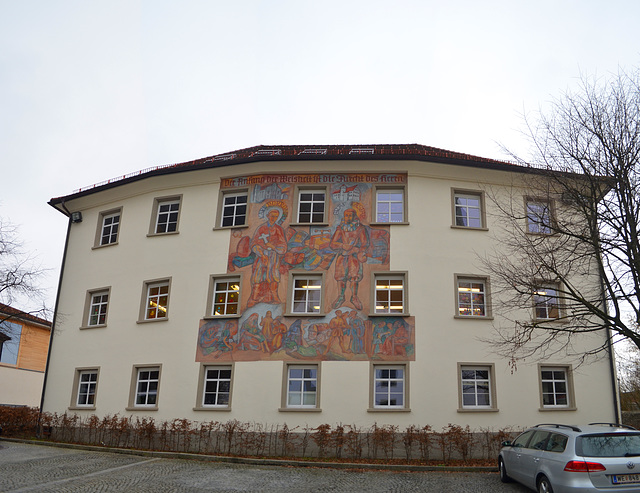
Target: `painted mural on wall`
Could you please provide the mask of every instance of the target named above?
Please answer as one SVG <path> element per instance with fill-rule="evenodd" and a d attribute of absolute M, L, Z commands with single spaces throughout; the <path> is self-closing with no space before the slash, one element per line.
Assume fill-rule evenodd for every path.
<path fill-rule="evenodd" d="M 209 318 L 200 321 L 196 361 L 314 360 L 414 360 L 414 317 L 369 316 L 373 302 L 372 272 L 389 271 L 390 226 L 371 224 L 373 184 L 405 184 L 405 174 L 334 174 L 316 175 L 288 174 L 284 175 L 261 175 L 222 180 L 221 189 L 248 188 L 247 227 L 232 230 L 227 272 L 241 275 L 238 318 Z M 292 287 L 288 285 L 294 272 L 298 279 L 308 273 L 311 282 L 322 274 L 321 300 L 310 300 L 323 307 L 322 316 L 292 315 Z M 314 198 L 309 194 L 308 213 L 299 224 L 296 197 L 296 185 L 328 186 L 324 214 L 326 225 L 305 225 L 314 212 Z"/>

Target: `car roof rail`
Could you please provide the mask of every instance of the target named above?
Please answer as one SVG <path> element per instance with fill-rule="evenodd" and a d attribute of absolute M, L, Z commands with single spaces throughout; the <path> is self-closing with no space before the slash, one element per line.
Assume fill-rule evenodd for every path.
<path fill-rule="evenodd" d="M 594 423 L 589 423 L 589 425 L 599 425 L 612 427 L 616 427 L 623 428 L 631 430 L 637 430 L 637 429 L 631 426 L 623 424 L 618 423 L 600 422 L 592 422 Z"/>
<path fill-rule="evenodd" d="M 537 427 L 543 427 L 568 428 L 577 432 L 581 432 L 582 430 L 576 426 L 563 424 L 551 423 L 542 423 L 534 426 L 534 428 Z"/>

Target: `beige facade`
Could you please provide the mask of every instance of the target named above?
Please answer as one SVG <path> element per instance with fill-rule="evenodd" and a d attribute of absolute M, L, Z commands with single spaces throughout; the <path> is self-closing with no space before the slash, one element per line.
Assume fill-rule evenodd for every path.
<path fill-rule="evenodd" d="M 521 362 L 516 372 L 484 342 L 501 320 L 492 299 L 490 274 L 482 271 L 477 256 L 497 247 L 500 219 L 484 195 L 489 188 L 511 193 L 520 170 L 516 166 L 415 146 L 386 146 L 355 154 L 349 148 L 328 147 L 330 152 L 291 147 L 251 149 L 150 172 L 50 201 L 65 214 L 81 212 L 81 222 L 70 222 L 43 411 L 151 416 L 157 419 L 230 420 L 310 426 L 328 423 L 430 425 L 437 429 L 452 423 L 479 428 L 552 422 L 614 421 L 616 416 L 611 362 L 605 358 L 573 370 L 573 362 L 560 359 Z M 234 194 L 247 197 L 246 218 L 241 226 L 223 226 L 223 198 L 238 206 Z M 324 203 L 323 216 L 305 218 L 301 203 Z M 464 219 L 456 218 L 454 200 L 465 200 Z M 385 216 L 381 202 L 395 210 L 400 200 L 400 217 Z"/>

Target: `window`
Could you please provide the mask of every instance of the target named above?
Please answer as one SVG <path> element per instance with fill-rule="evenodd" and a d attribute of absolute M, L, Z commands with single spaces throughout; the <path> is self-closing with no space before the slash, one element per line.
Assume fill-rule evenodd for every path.
<path fill-rule="evenodd" d="M 181 196 L 174 197 L 156 198 L 154 204 L 152 215 L 152 220 L 149 235 L 155 235 L 173 234 L 178 233 L 178 227 L 180 211 Z"/>
<path fill-rule="evenodd" d="M 235 192 L 227 192 L 222 195 L 222 212 L 220 222 L 220 227 L 227 227 L 242 226 L 246 224 L 247 210 L 247 200 L 248 198 L 247 191 L 237 191 Z"/>
<path fill-rule="evenodd" d="M 129 405 L 126 410 L 131 410 L 143 408 L 146 410 L 153 409 L 157 409 L 159 388 L 160 381 L 161 365 L 145 365 L 143 366 L 134 366 L 132 378 L 132 386 L 130 394 Z"/>
<path fill-rule="evenodd" d="M 326 189 L 300 189 L 298 192 L 298 210 L 297 219 L 298 223 L 325 223 Z"/>
<path fill-rule="evenodd" d="M 568 366 L 560 366 L 556 367 L 548 366 L 539 366 L 540 375 L 541 409 L 575 409 L 573 402 L 573 388 L 571 376 L 571 368 Z"/>
<path fill-rule="evenodd" d="M 117 243 L 121 214 L 121 210 L 118 210 L 100 214 L 99 235 L 99 240 L 97 241 L 97 245 L 104 246 Z"/>
<path fill-rule="evenodd" d="M 373 410 L 384 410 L 403 409 L 408 410 L 407 396 L 405 390 L 408 381 L 406 373 L 407 365 L 373 365 L 373 377 L 372 406 Z"/>
<path fill-rule="evenodd" d="M 376 222 L 381 223 L 401 223 L 405 222 L 405 212 L 404 189 L 392 189 L 378 188 L 376 191 Z"/>
<path fill-rule="evenodd" d="M 99 368 L 77 368 L 75 372 L 73 387 L 73 393 L 70 408 L 75 409 L 79 408 L 84 409 L 95 409 Z"/>
<path fill-rule="evenodd" d="M 551 234 L 553 217 L 551 203 L 545 200 L 536 200 L 528 199 L 526 202 L 526 210 L 527 232 L 537 234 Z"/>
<path fill-rule="evenodd" d="M 210 286 L 210 298 L 208 303 L 207 316 L 211 317 L 226 316 L 239 316 L 240 289 L 241 281 L 240 277 L 236 276 L 231 277 L 225 276 L 212 276 Z"/>
<path fill-rule="evenodd" d="M 558 285 L 554 283 L 555 284 L 542 285 L 535 289 L 533 297 L 534 305 L 534 314 L 536 320 L 549 320 L 558 319 L 560 315 L 559 310 Z"/>
<path fill-rule="evenodd" d="M 143 286 L 143 299 L 139 321 L 156 321 L 168 319 L 168 309 L 171 279 L 161 279 L 145 282 Z"/>
<path fill-rule="evenodd" d="M 485 228 L 485 220 L 483 194 L 481 192 L 453 190 L 453 200 L 454 208 L 453 212 L 454 220 L 453 224 L 457 227 L 481 229 Z"/>
<path fill-rule="evenodd" d="M 493 382 L 494 365 L 458 364 L 459 383 L 460 393 L 459 411 L 476 410 L 497 410 L 495 402 L 496 401 Z"/>
<path fill-rule="evenodd" d="M 489 307 L 488 278 L 474 277 L 460 275 L 456 275 L 456 294 L 457 306 L 456 317 L 471 318 L 490 318 Z"/>
<path fill-rule="evenodd" d="M 375 274 L 375 314 L 386 314 L 403 315 L 407 313 L 405 291 L 405 274 L 396 274 L 385 273 L 383 274 Z"/>
<path fill-rule="evenodd" d="M 314 409 L 319 410 L 319 365 L 286 365 L 286 392 L 284 395 L 285 400 L 283 404 L 283 409 Z"/>
<path fill-rule="evenodd" d="M 322 276 L 313 276 L 297 274 L 293 273 L 291 313 L 320 314 L 322 310 L 322 285 L 323 283 Z"/>
<path fill-rule="evenodd" d="M 80 328 L 100 327 L 104 327 L 107 323 L 108 307 L 110 295 L 110 287 L 106 287 L 88 291 L 85 300 L 85 306 L 83 318 L 83 324 Z"/>
<path fill-rule="evenodd" d="M 219 366 L 207 366 L 203 365 L 201 372 L 201 379 L 197 405 L 195 409 L 207 409 L 216 408 L 230 410 L 231 395 L 232 373 L 233 369 L 231 365 Z"/>

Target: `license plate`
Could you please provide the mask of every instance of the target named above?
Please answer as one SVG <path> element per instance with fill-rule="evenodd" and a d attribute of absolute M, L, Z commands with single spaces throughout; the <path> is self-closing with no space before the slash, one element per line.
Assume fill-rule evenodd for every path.
<path fill-rule="evenodd" d="M 627 475 L 614 475 L 612 476 L 613 484 L 621 484 L 636 483 L 640 483 L 640 474 L 631 474 Z"/>

